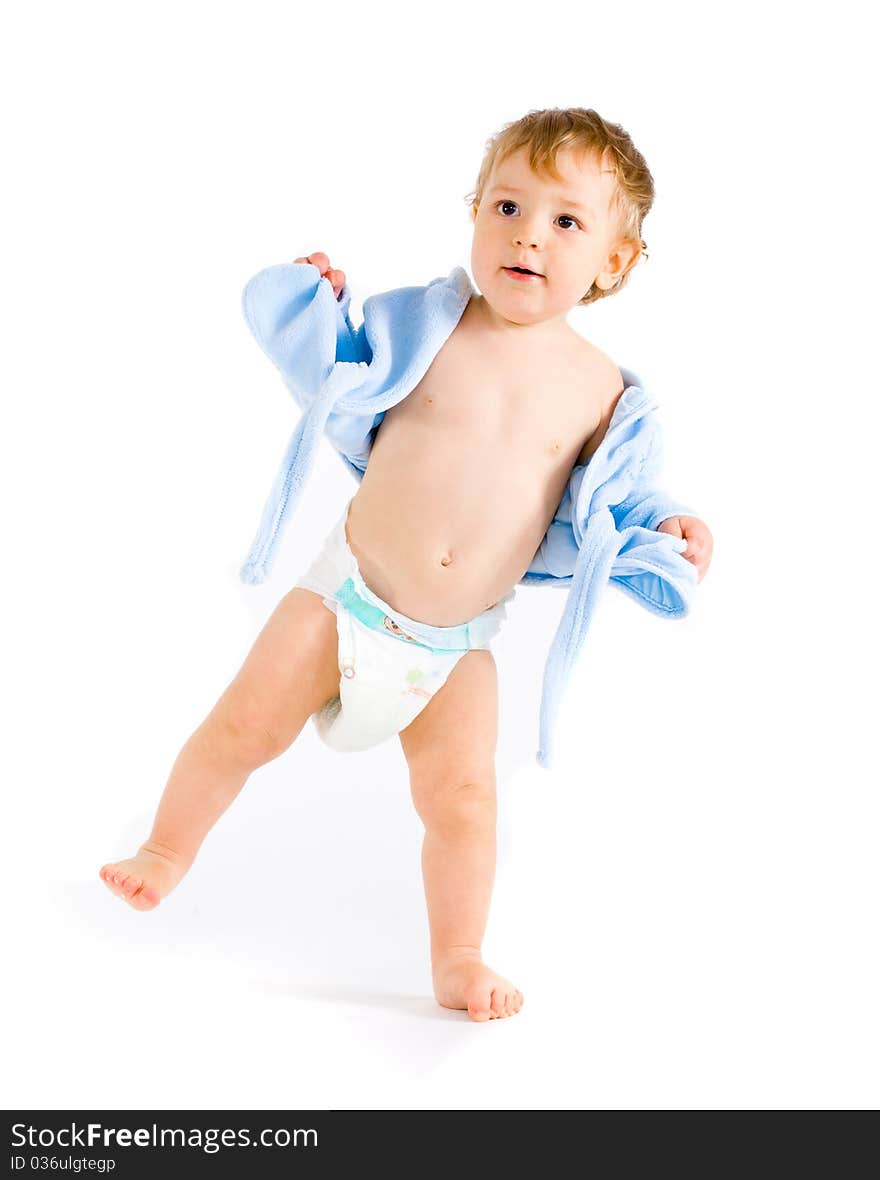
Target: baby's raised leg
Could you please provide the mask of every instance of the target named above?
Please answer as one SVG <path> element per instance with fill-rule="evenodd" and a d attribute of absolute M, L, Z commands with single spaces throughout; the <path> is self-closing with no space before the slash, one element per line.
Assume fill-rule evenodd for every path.
<path fill-rule="evenodd" d="M 254 643 L 242 667 L 207 716 L 183 746 L 173 766 L 158 807 L 151 833 L 134 857 L 102 866 L 99 876 L 115 894 L 138 909 L 153 909 L 189 869 L 205 836 L 236 797 L 252 771 L 283 753 L 299 734 L 309 717 L 339 691 L 339 680 L 336 618 L 316 593 L 295 587 L 280 601 Z"/>
<path fill-rule="evenodd" d="M 495 870 L 497 805 L 494 762 L 497 739 L 497 672 L 491 651 L 473 649 L 460 659 L 444 685 L 399 737 L 408 764 L 413 801 L 425 828 L 422 865 L 430 929 L 432 971 L 435 995 L 440 1005 L 465 1010 L 477 1022 L 512 1015 L 520 1009 L 524 998 L 511 982 L 483 964 L 481 947 L 488 916 Z"/>

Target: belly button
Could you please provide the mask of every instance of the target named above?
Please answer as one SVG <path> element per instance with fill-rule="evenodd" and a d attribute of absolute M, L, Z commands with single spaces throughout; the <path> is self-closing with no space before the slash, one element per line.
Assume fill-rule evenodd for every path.
<path fill-rule="evenodd" d="M 445 556 L 440 559 L 441 565 L 446 566 L 450 564 L 452 560 L 452 556 Z"/>
<path fill-rule="evenodd" d="M 431 397 L 426 397 L 425 401 L 428 405 L 432 404 L 433 400 Z"/>

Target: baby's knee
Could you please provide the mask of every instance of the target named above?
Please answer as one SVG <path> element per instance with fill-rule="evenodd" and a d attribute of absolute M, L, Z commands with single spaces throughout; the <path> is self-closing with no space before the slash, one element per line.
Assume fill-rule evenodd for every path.
<path fill-rule="evenodd" d="M 496 783 L 494 772 L 451 780 L 441 783 L 421 784 L 411 783 L 415 808 L 427 829 L 453 831 L 494 822 L 496 814 Z"/>
<path fill-rule="evenodd" d="M 244 711 L 226 709 L 212 714 L 205 723 L 205 737 L 213 754 L 227 765 L 239 765 L 244 768 L 255 769 L 279 756 L 287 747 L 270 729 L 262 716 Z"/>

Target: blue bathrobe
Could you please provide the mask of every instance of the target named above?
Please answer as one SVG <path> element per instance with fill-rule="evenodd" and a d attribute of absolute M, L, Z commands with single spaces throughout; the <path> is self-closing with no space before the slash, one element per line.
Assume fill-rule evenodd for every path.
<path fill-rule="evenodd" d="M 347 284 L 336 299 L 330 282 L 310 263 L 289 263 L 267 267 L 249 281 L 243 292 L 243 312 L 254 337 L 278 369 L 302 413 L 288 444 L 253 543 L 239 575 L 245 583 L 260 584 L 268 575 L 280 531 L 298 500 L 323 433 L 357 481 L 362 479 L 375 435 L 387 409 L 404 399 L 417 385 L 458 322 L 475 288 L 461 266 L 423 286 L 410 286 L 371 296 L 363 302 L 363 324 L 355 331 L 349 317 L 350 291 Z M 661 442 L 655 403 L 633 374 L 620 368 L 625 384 L 604 439 L 587 464 L 574 466 L 555 514 L 521 584 L 568 589 L 564 610 L 545 663 L 537 760 L 544 769 L 552 768 L 556 714 L 600 593 L 609 580 L 662 617 L 686 615 L 698 577 L 694 565 L 681 556 L 687 542 L 654 530 L 668 516 L 697 514 L 652 485 L 661 463 Z"/>

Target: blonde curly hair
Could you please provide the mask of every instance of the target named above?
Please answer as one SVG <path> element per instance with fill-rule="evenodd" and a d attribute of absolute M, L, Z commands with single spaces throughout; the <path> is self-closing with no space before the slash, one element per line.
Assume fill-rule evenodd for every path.
<path fill-rule="evenodd" d="M 474 215 L 494 166 L 522 148 L 529 149 L 529 165 L 535 173 L 547 175 L 557 183 L 561 178 L 556 165 L 557 153 L 564 148 L 591 153 L 603 169 L 609 169 L 615 173 L 616 186 L 612 202 L 612 213 L 616 216 L 618 234 L 638 248 L 627 268 L 610 289 L 604 290 L 594 284 L 578 303 L 585 305 L 618 292 L 626 285 L 630 272 L 641 257 L 648 258 L 647 247 L 641 235 L 642 223 L 654 201 L 654 182 L 645 160 L 621 125 L 607 121 L 591 108 L 551 108 L 533 111 L 505 126 L 488 140 L 475 190 L 464 198 Z"/>

